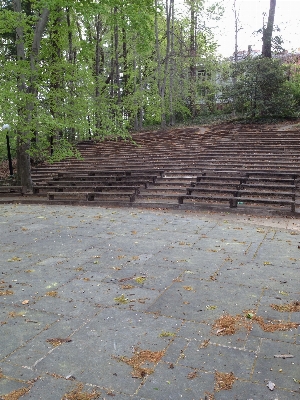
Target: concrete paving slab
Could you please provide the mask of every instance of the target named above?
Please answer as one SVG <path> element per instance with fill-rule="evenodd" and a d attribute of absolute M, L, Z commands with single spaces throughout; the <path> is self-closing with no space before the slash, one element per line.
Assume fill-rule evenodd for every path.
<path fill-rule="evenodd" d="M 218 281 L 223 284 L 233 282 L 237 279 L 243 284 L 251 286 L 275 290 L 278 294 L 280 296 L 279 292 L 285 292 L 289 291 L 293 292 L 297 292 L 299 287 L 298 283 L 296 279 L 298 272 L 295 268 L 288 268 L 280 266 L 274 267 L 274 265 L 265 265 L 262 263 L 249 262 L 245 263 L 235 263 L 237 262 L 227 265 L 219 271 Z"/>
<path fill-rule="evenodd" d="M 260 217 L 203 211 L 194 212 L 93 207 L 29 205 L 0 205 L 1 240 L 0 283 L 0 397 L 23 387 L 29 388 L 20 399 L 59 399 L 79 385 L 86 392 L 94 390 L 101 392 L 100 399 L 134 400 L 195 399 L 248 399 L 287 400 L 300 397 L 299 372 L 300 312 L 279 312 L 270 307 L 270 303 L 283 304 L 299 300 L 300 225 L 296 219 Z M 255 321 L 248 321 L 251 329 L 242 328 L 230 335 L 217 334 L 213 324 L 226 315 L 245 319 L 246 309 L 272 323 L 278 319 L 296 324 L 286 331 L 265 332 Z M 231 389 L 217 391 L 216 372 L 235 375 L 235 379 Z M 151 367 L 154 373 L 137 376 L 129 361 L 138 360 L 140 368 Z M 142 351 L 159 355 L 155 362 L 134 358 Z M 274 358 L 274 354 L 293 354 L 294 358 Z M 273 392 L 266 386 L 269 380 L 276 384 Z M 60 340 L 54 348 L 49 339 Z"/>
<path fill-rule="evenodd" d="M 293 400 L 298 399 L 299 393 L 293 393 L 289 391 L 285 390 L 281 390 L 276 388 L 273 391 L 269 390 L 266 384 L 255 384 L 252 382 L 235 381 L 232 391 L 222 391 L 215 393 L 215 400 L 227 400 L 230 398 L 230 400 L 235 400 L 246 399 L 253 400 L 257 399 L 270 400 L 280 399 L 281 400 Z M 229 397 L 230 393 L 234 391 L 234 395 L 232 397 Z"/>
<path fill-rule="evenodd" d="M 66 339 L 72 341 L 72 335 L 85 324 L 85 320 L 78 318 L 69 319 L 56 321 L 45 330 L 40 332 L 33 340 L 28 340 L 26 344 L 7 357 L 7 361 L 15 365 L 21 365 L 31 370 L 35 370 L 36 365 L 55 349 L 56 343 L 52 344 L 51 340 L 58 338 Z M 68 340 L 66 343 L 62 343 L 61 346 L 69 344 Z"/>
<path fill-rule="evenodd" d="M 155 398 L 158 399 L 170 399 L 179 400 L 183 399 L 192 400 L 201 398 L 203 399 L 205 395 L 205 391 L 208 392 L 213 393 L 214 389 L 214 374 L 196 370 L 179 365 L 176 366 L 172 369 L 161 363 L 156 370 L 157 374 L 150 376 L 146 383 L 142 387 L 139 391 L 140 396 L 151 399 Z M 195 377 L 191 379 L 188 378 L 194 373 Z M 199 388 L 206 388 L 202 390 Z"/>
<path fill-rule="evenodd" d="M 6 360 L 8 356 L 24 345 L 30 340 L 34 338 L 58 319 L 56 315 L 54 314 L 45 313 L 33 310 L 16 309 L 16 311 L 11 312 L 5 320 L 1 327 L 0 344 L 0 356 L 1 360 Z"/>
<path fill-rule="evenodd" d="M 39 400 L 43 399 L 47 400 L 60 399 L 67 393 L 72 391 L 76 386 L 71 380 L 66 380 L 58 377 L 52 376 L 45 375 L 47 376 L 40 377 L 35 383 L 28 393 L 21 397 L 22 399 L 29 400 Z"/>
<path fill-rule="evenodd" d="M 227 313 L 235 315 L 242 312 L 242 310 L 255 308 L 261 294 L 261 290 L 254 287 L 249 287 L 238 285 L 228 284 L 225 286 L 220 285 L 217 281 L 209 282 L 203 282 L 189 277 L 185 277 L 184 282 L 175 282 L 158 298 L 156 302 L 147 309 L 148 312 L 157 312 L 163 315 L 178 318 L 197 321 L 199 322 L 204 321 L 208 322 L 213 321 L 221 314 Z"/>
<path fill-rule="evenodd" d="M 256 354 L 252 352 L 233 347 L 208 344 L 206 348 L 201 348 L 197 342 L 191 342 L 184 352 L 184 356 L 180 359 L 178 363 L 185 366 L 211 372 L 219 371 L 223 373 L 233 373 L 235 377 L 246 380 L 251 379 L 253 369 L 256 358 Z"/>
<path fill-rule="evenodd" d="M 295 391 L 299 389 L 299 385 L 295 376 L 299 370 L 299 358 L 300 346 L 282 341 L 266 339 L 263 339 L 260 351 L 260 356 L 257 361 L 253 376 L 253 380 L 263 383 L 270 381 L 274 382 L 278 388 L 285 389 L 291 389 Z M 278 354 L 287 355 L 293 355 L 293 358 L 274 358 L 274 355 L 280 355 Z"/>

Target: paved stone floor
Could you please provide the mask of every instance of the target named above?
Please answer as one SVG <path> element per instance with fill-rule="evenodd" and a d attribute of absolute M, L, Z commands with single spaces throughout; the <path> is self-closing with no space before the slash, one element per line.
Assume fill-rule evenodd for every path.
<path fill-rule="evenodd" d="M 0 205 L 1 269 L 0 276 L 0 399 L 19 399 L 95 399 L 136 400 L 195 399 L 284 400 L 300 398 L 300 312 L 291 312 L 292 306 L 299 307 L 300 293 L 300 221 L 287 218 L 252 217 L 225 213 L 199 212 L 185 212 L 56 206 Z"/>

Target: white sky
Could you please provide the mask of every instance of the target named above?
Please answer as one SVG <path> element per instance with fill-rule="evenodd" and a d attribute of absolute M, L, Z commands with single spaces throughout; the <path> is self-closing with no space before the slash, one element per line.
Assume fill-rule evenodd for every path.
<path fill-rule="evenodd" d="M 239 31 L 238 38 L 238 44 L 239 50 L 247 50 L 249 44 L 254 49 L 260 50 L 262 46 L 261 39 L 261 35 L 255 36 L 251 34 L 262 27 L 263 23 L 263 13 L 266 13 L 265 21 L 267 20 L 270 4 L 270 0 L 237 0 L 236 2 L 240 17 L 240 23 L 243 29 Z M 300 37 L 299 33 L 300 23 L 300 0 L 277 0 L 276 4 L 275 19 L 274 24 L 279 26 L 281 30 L 280 34 L 284 40 L 283 47 L 290 51 L 300 48 Z M 224 0 L 224 4 L 226 8 L 225 14 L 220 25 L 222 29 L 215 29 L 215 34 L 220 45 L 219 50 L 221 54 L 227 56 L 232 54 L 234 50 L 234 14 L 232 10 L 233 0 Z"/>
<path fill-rule="evenodd" d="M 262 45 L 261 40 L 261 35 L 255 36 L 251 34 L 263 27 L 263 12 L 267 13 L 265 19 L 267 21 L 270 3 L 270 0 L 236 0 L 237 9 L 239 9 L 240 25 L 244 28 L 238 32 L 238 46 L 239 50 L 247 50 L 248 45 L 252 45 L 252 49 L 257 50 L 261 50 Z M 276 34 L 281 35 L 284 41 L 283 47 L 288 50 L 300 50 L 300 0 L 277 0 L 274 24 L 279 26 L 282 31 Z M 219 53 L 225 56 L 233 55 L 234 49 L 234 14 L 232 10 L 233 4 L 233 0 L 220 0 L 225 8 L 225 13 L 221 21 L 213 22 L 206 24 L 214 27 L 215 38 L 219 45 Z M 205 0 L 205 4 L 209 4 L 217 2 L 218 0 Z M 183 3 L 185 0 L 175 0 L 175 4 Z"/>

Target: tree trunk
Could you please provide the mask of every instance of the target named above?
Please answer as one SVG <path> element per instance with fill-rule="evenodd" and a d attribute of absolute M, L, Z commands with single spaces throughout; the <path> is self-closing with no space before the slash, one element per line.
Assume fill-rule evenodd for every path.
<path fill-rule="evenodd" d="M 235 43 L 234 58 L 234 62 L 237 63 L 238 61 L 238 32 L 242 29 L 243 29 L 239 24 L 240 21 L 239 16 L 239 12 L 236 7 L 236 0 L 234 0 L 233 6 L 233 10 L 235 23 Z"/>
<path fill-rule="evenodd" d="M 95 90 L 95 103 L 96 107 L 95 116 L 95 124 L 96 134 L 99 135 L 101 127 L 101 120 L 99 111 L 100 105 L 100 86 L 101 60 L 101 44 L 102 36 L 101 38 L 102 25 L 101 18 L 99 14 L 95 18 L 95 34 L 96 32 L 95 39 L 96 40 L 95 47 L 95 53 L 94 68 Z"/>
<path fill-rule="evenodd" d="M 162 62 L 160 51 L 160 47 L 158 31 L 158 23 L 157 12 L 155 15 L 155 32 L 156 44 L 157 66 L 157 70 L 158 76 L 157 80 L 158 84 L 158 90 L 160 98 L 161 104 L 161 127 L 164 128 L 166 127 L 166 89 L 167 77 L 169 66 L 170 53 L 171 35 L 170 29 L 171 15 L 172 4 L 175 0 L 170 0 L 170 5 L 168 0 L 166 0 L 165 6 L 166 14 L 166 49 L 165 58 Z M 157 0 L 155 0 L 155 8 L 158 9 L 158 4 Z M 164 69 L 161 68 L 164 61 Z"/>
<path fill-rule="evenodd" d="M 27 136 L 27 132 L 22 131 L 20 124 L 18 124 L 17 131 L 17 183 L 27 188 L 27 190 L 32 190 L 31 170 L 30 159 L 28 152 L 30 145 L 30 138 L 25 136 Z M 13 8 L 14 12 L 19 13 L 19 20 L 20 24 L 16 28 L 16 43 L 17 61 L 24 61 L 25 59 L 24 36 L 21 12 L 22 14 L 21 0 L 13 0 Z M 18 90 L 20 93 L 20 97 L 24 98 L 27 91 L 24 74 L 23 76 L 22 71 L 17 78 L 17 82 Z M 21 119 L 27 119 L 27 109 L 26 104 L 21 104 L 18 111 L 20 121 Z"/>
<path fill-rule="evenodd" d="M 196 81 L 197 77 L 196 64 L 195 59 L 196 61 L 197 45 L 196 41 L 197 21 L 197 14 L 195 5 L 195 1 L 191 1 L 190 8 L 191 17 L 190 18 L 190 75 L 190 110 L 193 119 L 196 115 Z"/>
<path fill-rule="evenodd" d="M 71 23 L 71 12 L 70 7 L 66 7 L 66 12 L 68 31 L 68 42 L 69 46 L 68 53 L 68 62 L 73 65 L 77 64 L 76 63 L 76 50 L 73 46 L 73 35 Z M 71 104 L 71 108 L 73 109 L 74 102 L 73 99 L 75 88 L 74 82 L 71 78 L 68 83 L 71 96 L 70 102 Z M 72 142 L 76 141 L 75 140 L 75 132 L 76 134 L 75 126 L 71 125 L 68 140 Z"/>
<path fill-rule="evenodd" d="M 18 111 L 19 117 L 19 123 L 17 129 L 17 180 L 19 184 L 25 187 L 27 191 L 32 190 L 32 186 L 30 158 L 28 151 L 30 148 L 30 140 L 32 135 L 33 127 L 31 126 L 32 120 L 32 116 L 34 107 L 33 98 L 28 96 L 27 94 L 36 95 L 36 85 L 37 81 L 36 72 L 36 64 L 39 52 L 41 39 L 49 17 L 49 11 L 46 7 L 42 12 L 38 21 L 35 27 L 30 55 L 30 79 L 27 86 L 24 74 L 21 72 L 17 78 L 18 82 L 17 84 L 21 99 L 23 99 Z M 22 7 L 21 0 L 13 0 L 13 11 L 18 14 L 19 19 L 19 23 L 16 28 L 16 39 L 17 61 L 22 63 L 25 59 L 25 42 L 22 15 Z"/>
<path fill-rule="evenodd" d="M 120 76 L 120 72 L 119 51 L 119 27 L 116 21 L 114 28 L 114 44 L 115 62 L 114 67 L 115 65 L 115 84 L 117 92 L 117 103 L 120 104 L 121 102 L 121 97 Z M 114 15 L 116 16 L 118 13 L 118 9 L 116 6 L 114 9 Z"/>
<path fill-rule="evenodd" d="M 55 18 L 49 30 L 50 50 L 50 63 L 51 67 L 50 72 L 49 95 L 50 101 L 49 110 L 54 120 L 58 120 L 62 117 L 63 107 L 62 101 L 60 93 L 62 92 L 64 86 L 62 77 L 64 76 L 61 65 L 62 65 L 62 56 L 63 52 L 60 41 L 61 27 L 63 19 L 64 10 L 60 7 L 55 7 Z M 63 136 L 63 132 L 61 128 L 51 128 L 49 134 L 50 154 L 53 156 L 55 140 L 60 140 Z"/>
<path fill-rule="evenodd" d="M 175 116 L 173 104 L 173 95 L 174 75 L 175 66 L 174 47 L 174 0 L 170 0 L 171 22 L 171 30 L 170 35 L 171 33 L 170 44 L 170 68 L 169 89 L 169 100 L 170 104 L 169 108 L 170 118 L 170 124 L 171 126 L 175 125 Z"/>
<path fill-rule="evenodd" d="M 267 27 L 263 27 L 263 37 L 262 56 L 264 57 L 271 58 L 272 56 L 271 52 L 272 42 L 272 37 L 274 22 L 276 4 L 276 0 L 270 0 L 270 7 L 269 11 Z"/>

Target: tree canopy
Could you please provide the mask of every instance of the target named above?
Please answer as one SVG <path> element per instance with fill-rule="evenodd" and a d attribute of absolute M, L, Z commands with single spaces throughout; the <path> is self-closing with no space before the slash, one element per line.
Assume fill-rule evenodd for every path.
<path fill-rule="evenodd" d="M 100 0 L 71 1 L 67 0 L 8 0 L 0 2 L 0 34 L 1 40 L 0 59 L 1 101 L 0 120 L 11 125 L 11 135 L 15 136 L 18 165 L 18 179 L 30 189 L 32 185 L 30 178 L 30 157 L 35 161 L 54 160 L 72 153 L 72 144 L 78 139 L 126 136 L 130 129 L 140 129 L 144 126 L 159 123 L 163 126 L 182 120 L 196 113 L 196 95 L 194 81 L 197 65 L 204 64 L 213 57 L 216 46 L 211 33 L 203 23 L 204 4 L 202 0 L 186 1 L 188 11 L 185 15 L 177 14 L 174 0 Z M 209 9 L 210 16 L 217 15 L 218 10 Z"/>
<path fill-rule="evenodd" d="M 226 99 L 221 86 L 229 87 L 231 67 L 222 64 L 216 55 L 217 45 L 206 21 L 219 19 L 223 11 L 219 2 L 207 8 L 204 0 L 185 0 L 184 12 L 178 8 L 175 0 L 51 0 L 0 0 L 0 86 L 0 122 L 11 125 L 10 133 L 12 148 L 17 158 L 17 177 L 19 182 L 30 190 L 32 186 L 30 174 L 31 162 L 54 161 L 76 153 L 74 143 L 79 140 L 95 138 L 100 140 L 106 137 L 126 137 L 131 130 L 139 130 L 146 126 L 159 125 L 163 127 L 197 117 L 204 110 L 215 113 L 220 104 L 229 110 L 232 105 L 232 93 L 238 93 L 240 109 L 248 112 L 249 86 L 253 87 L 253 75 L 257 76 L 258 66 L 239 67 L 234 73 L 236 86 Z M 266 63 L 262 70 L 265 77 L 275 72 L 274 90 L 283 85 L 284 77 L 275 65 Z M 256 82 L 261 91 L 255 107 L 261 113 L 260 104 L 264 103 L 264 113 L 271 108 L 266 99 L 267 93 L 264 87 L 266 77 Z M 4 153 L 6 131 L 2 130 L 0 134 L 0 155 Z M 272 105 L 279 100 L 272 95 Z M 272 19 L 265 31 L 270 32 Z M 278 93 L 283 94 L 281 88 Z"/>

